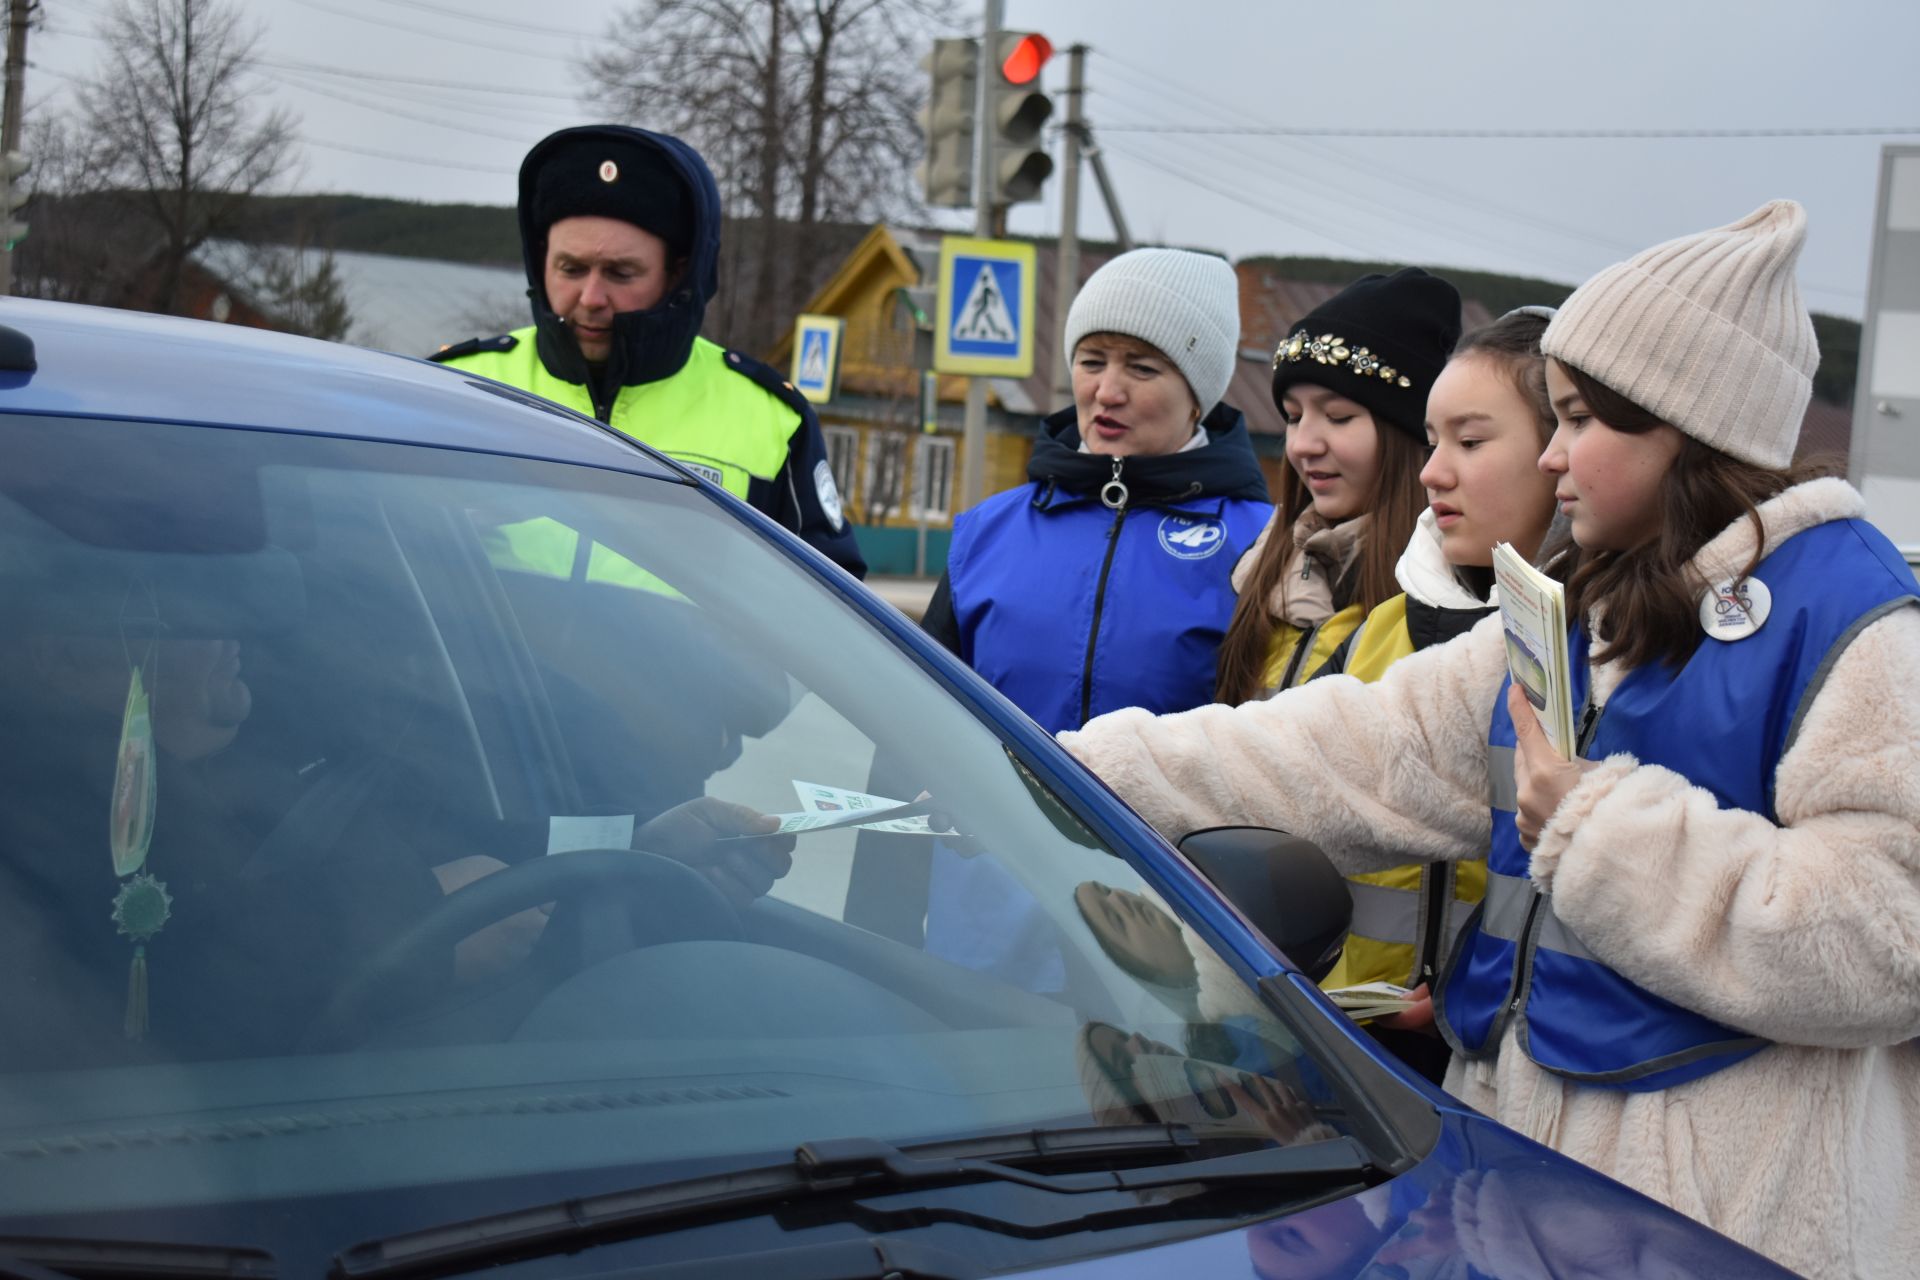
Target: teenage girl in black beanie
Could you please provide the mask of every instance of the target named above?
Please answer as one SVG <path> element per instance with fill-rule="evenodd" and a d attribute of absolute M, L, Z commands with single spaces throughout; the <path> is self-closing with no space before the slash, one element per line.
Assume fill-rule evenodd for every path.
<path fill-rule="evenodd" d="M 1281 343 L 1274 357 L 1273 397 L 1288 421 L 1286 454 L 1290 465 L 1272 524 L 1233 572 L 1239 600 L 1219 660 L 1216 700 L 1235 705 L 1299 683 L 1311 676 L 1375 606 L 1400 592 L 1393 570 L 1427 500 L 1418 476 L 1424 459 L 1424 404 L 1460 335 L 1461 302 L 1454 286 L 1415 267 L 1391 274 L 1364 276 L 1306 316 Z"/>

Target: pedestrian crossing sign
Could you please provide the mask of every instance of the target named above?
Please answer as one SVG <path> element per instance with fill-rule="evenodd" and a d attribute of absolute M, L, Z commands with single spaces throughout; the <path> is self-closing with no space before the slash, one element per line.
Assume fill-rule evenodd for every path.
<path fill-rule="evenodd" d="M 1034 369 L 1035 251 L 1030 243 L 945 236 L 941 248 L 936 311 L 934 368 L 941 373 L 998 375 L 1024 379 Z"/>
<path fill-rule="evenodd" d="M 839 317 L 811 314 L 797 316 L 793 345 L 792 385 L 808 400 L 815 403 L 824 403 L 832 399 L 837 390 L 841 345 L 845 321 Z"/>

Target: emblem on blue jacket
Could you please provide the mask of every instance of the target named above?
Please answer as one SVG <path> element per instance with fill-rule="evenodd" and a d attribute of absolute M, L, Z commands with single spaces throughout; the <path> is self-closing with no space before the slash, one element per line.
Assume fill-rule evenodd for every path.
<path fill-rule="evenodd" d="M 1205 559 L 1217 553 L 1225 543 L 1225 530 L 1218 520 L 1177 515 L 1167 515 L 1162 518 L 1158 530 L 1158 539 L 1163 549 L 1177 558 L 1189 560 Z"/>

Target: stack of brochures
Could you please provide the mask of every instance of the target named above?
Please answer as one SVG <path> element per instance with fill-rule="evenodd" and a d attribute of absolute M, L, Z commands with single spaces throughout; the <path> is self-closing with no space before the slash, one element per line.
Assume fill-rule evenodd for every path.
<path fill-rule="evenodd" d="M 1551 744 L 1566 760 L 1577 755 L 1569 669 L 1568 634 L 1564 589 L 1560 584 L 1538 570 L 1504 541 L 1494 547 L 1493 562 L 1510 674 L 1533 707 Z"/>
<path fill-rule="evenodd" d="M 1409 1004 L 1410 990 L 1389 982 L 1371 982 L 1340 988 L 1327 990 L 1323 993 L 1338 1007 L 1351 1018 L 1358 1021 L 1404 1012 Z"/>

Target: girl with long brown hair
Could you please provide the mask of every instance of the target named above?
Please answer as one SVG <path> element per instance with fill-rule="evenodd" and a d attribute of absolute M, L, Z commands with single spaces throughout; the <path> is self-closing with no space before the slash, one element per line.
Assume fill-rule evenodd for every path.
<path fill-rule="evenodd" d="M 1598 274 L 1564 303 L 1541 341 L 1557 431 L 1539 460 L 1571 531 L 1568 652 L 1579 738 L 1572 760 L 1560 756 L 1508 674 L 1501 620 L 1396 662 L 1376 684 L 1330 677 L 1264 702 L 1152 718 L 1134 710 L 1103 717 L 1062 741 L 1165 833 L 1256 823 L 1312 838 L 1350 874 L 1407 861 L 1488 858 L 1487 895 L 1440 976 L 1433 1008 L 1454 1054 L 1445 1086 L 1465 1103 L 1813 1278 L 1906 1276 L 1920 1250 L 1920 1202 L 1907 1192 L 1920 1168 L 1920 701 L 1920 585 L 1845 482 L 1797 473 L 1791 463 L 1819 352 L 1793 273 L 1806 230 L 1800 205 L 1778 200 L 1734 224 L 1660 245 Z"/>
<path fill-rule="evenodd" d="M 1287 420 L 1287 469 L 1276 513 L 1261 539 L 1235 568 L 1232 583 L 1240 595 L 1219 656 L 1215 700 L 1235 705 L 1299 683 L 1319 669 L 1373 607 L 1399 592 L 1393 571 L 1426 500 L 1418 477 L 1423 460 L 1423 411 L 1426 397 L 1460 333 L 1460 299 L 1452 285 L 1417 268 L 1359 279 L 1302 319 L 1275 351 L 1272 395 Z"/>
<path fill-rule="evenodd" d="M 1493 552 L 1503 541 L 1530 559 L 1537 553 L 1554 517 L 1554 481 L 1535 465 L 1555 428 L 1539 343 L 1554 312 L 1548 307 L 1524 307 L 1464 336 L 1429 394 L 1426 410 L 1427 461 L 1419 475 L 1429 502 L 1394 571 L 1402 591 L 1376 608 L 1322 670 L 1374 681 L 1407 656 L 1464 635 L 1494 610 Z M 1408 1012 L 1369 1024 L 1373 1036 L 1432 1081 L 1440 1081 L 1450 1055 L 1435 1031 L 1427 992 L 1485 890 L 1486 862 L 1476 859 L 1453 862 L 1417 862 L 1349 876 L 1355 910 L 1340 958 L 1321 985 L 1330 990 L 1367 983 L 1390 983 L 1414 989 Z"/>

